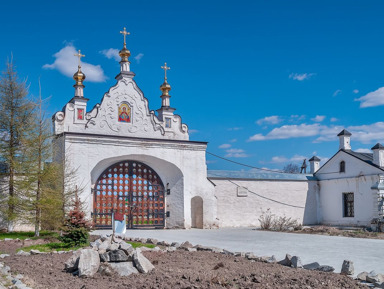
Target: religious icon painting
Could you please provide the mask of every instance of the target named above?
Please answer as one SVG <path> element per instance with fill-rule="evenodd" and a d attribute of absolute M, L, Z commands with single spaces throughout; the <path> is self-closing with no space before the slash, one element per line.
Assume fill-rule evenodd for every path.
<path fill-rule="evenodd" d="M 131 110 L 130 106 L 126 103 L 121 103 L 118 108 L 118 121 L 121 122 L 130 123 L 131 121 Z"/>
<path fill-rule="evenodd" d="M 78 108 L 77 111 L 77 119 L 80 120 L 84 120 L 84 109 L 80 108 Z"/>

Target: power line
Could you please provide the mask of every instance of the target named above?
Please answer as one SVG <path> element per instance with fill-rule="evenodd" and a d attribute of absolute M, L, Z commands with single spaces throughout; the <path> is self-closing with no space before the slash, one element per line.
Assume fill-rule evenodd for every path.
<path fill-rule="evenodd" d="M 218 158 L 222 159 L 229 162 L 237 164 L 243 166 L 255 169 L 266 171 L 278 173 L 289 174 L 299 174 L 297 173 L 288 173 L 281 171 L 277 170 L 273 170 L 269 169 L 261 168 L 249 165 L 234 161 L 228 159 L 206 151 L 206 153 Z"/>
<path fill-rule="evenodd" d="M 261 198 L 266 199 L 273 202 L 281 204 L 287 206 L 297 208 L 305 209 L 305 207 L 298 206 L 285 203 L 279 201 L 263 196 L 251 191 L 247 188 L 245 188 L 247 191 Z M 241 187 L 241 186 L 230 180 L 226 180 L 233 184 L 237 186 L 237 187 Z"/>

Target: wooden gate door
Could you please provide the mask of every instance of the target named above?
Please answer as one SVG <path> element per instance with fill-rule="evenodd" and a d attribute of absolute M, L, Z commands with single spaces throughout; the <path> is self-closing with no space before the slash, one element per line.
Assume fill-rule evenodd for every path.
<path fill-rule="evenodd" d="M 164 228 L 165 224 L 165 207 L 164 186 L 158 174 L 151 168 L 141 162 L 133 161 L 122 161 L 111 166 L 104 171 L 97 180 L 94 191 L 94 223 L 97 228 L 112 228 L 112 212 L 118 212 L 126 215 L 127 224 L 127 228 Z"/>

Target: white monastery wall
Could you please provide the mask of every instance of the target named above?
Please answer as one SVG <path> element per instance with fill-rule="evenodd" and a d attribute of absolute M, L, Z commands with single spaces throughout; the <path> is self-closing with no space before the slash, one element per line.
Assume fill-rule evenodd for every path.
<path fill-rule="evenodd" d="M 322 223 L 332 225 L 343 225 L 368 226 L 373 218 L 377 215 L 378 206 L 377 201 L 378 191 L 371 189 L 372 185 L 378 182 L 379 178 L 378 175 L 373 175 L 369 176 L 364 176 L 348 178 L 325 180 L 319 182 L 320 186 L 320 205 L 322 212 Z M 350 192 L 354 193 L 354 217 L 344 217 L 343 197 L 343 193 L 348 193 Z"/>
<path fill-rule="evenodd" d="M 183 142 L 158 140 L 126 138 L 114 138 L 103 136 L 64 134 L 67 158 L 77 172 L 78 178 L 84 189 L 81 198 L 88 206 L 89 214 L 93 208 L 93 196 L 91 190 L 101 173 L 112 164 L 125 160 L 134 160 L 142 162 L 149 166 L 158 173 L 164 185 L 170 189 L 170 195 L 165 195 L 166 201 L 166 210 L 170 212 L 170 216 L 167 220 L 167 227 L 184 227 L 189 228 L 191 224 L 191 197 L 196 196 L 201 196 L 205 202 L 204 213 L 204 227 L 213 227 L 216 219 L 216 200 L 214 196 L 214 188 L 207 178 L 205 159 L 206 143 Z"/>
<path fill-rule="evenodd" d="M 217 216 L 220 227 L 230 227 L 253 226 L 257 227 L 260 225 L 259 218 L 268 208 L 277 216 L 285 216 L 293 219 L 297 219 L 299 223 L 309 224 L 313 224 L 317 223 L 316 186 L 316 181 L 258 180 L 231 180 L 233 183 L 225 179 L 216 179 L 210 178 L 215 185 L 215 194 L 217 198 Z M 247 192 L 247 196 L 238 196 L 238 185 L 246 189 L 241 189 L 242 192 Z M 279 202 L 288 204 L 294 206 L 289 206 L 266 199 L 256 195 L 251 192 Z"/>

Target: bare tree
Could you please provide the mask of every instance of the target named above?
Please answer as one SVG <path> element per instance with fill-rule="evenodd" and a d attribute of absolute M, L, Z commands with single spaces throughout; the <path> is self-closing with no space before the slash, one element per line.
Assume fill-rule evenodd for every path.
<path fill-rule="evenodd" d="M 286 173 L 299 173 L 300 171 L 300 167 L 296 164 L 291 163 L 287 164 L 283 169 L 283 172 Z"/>

